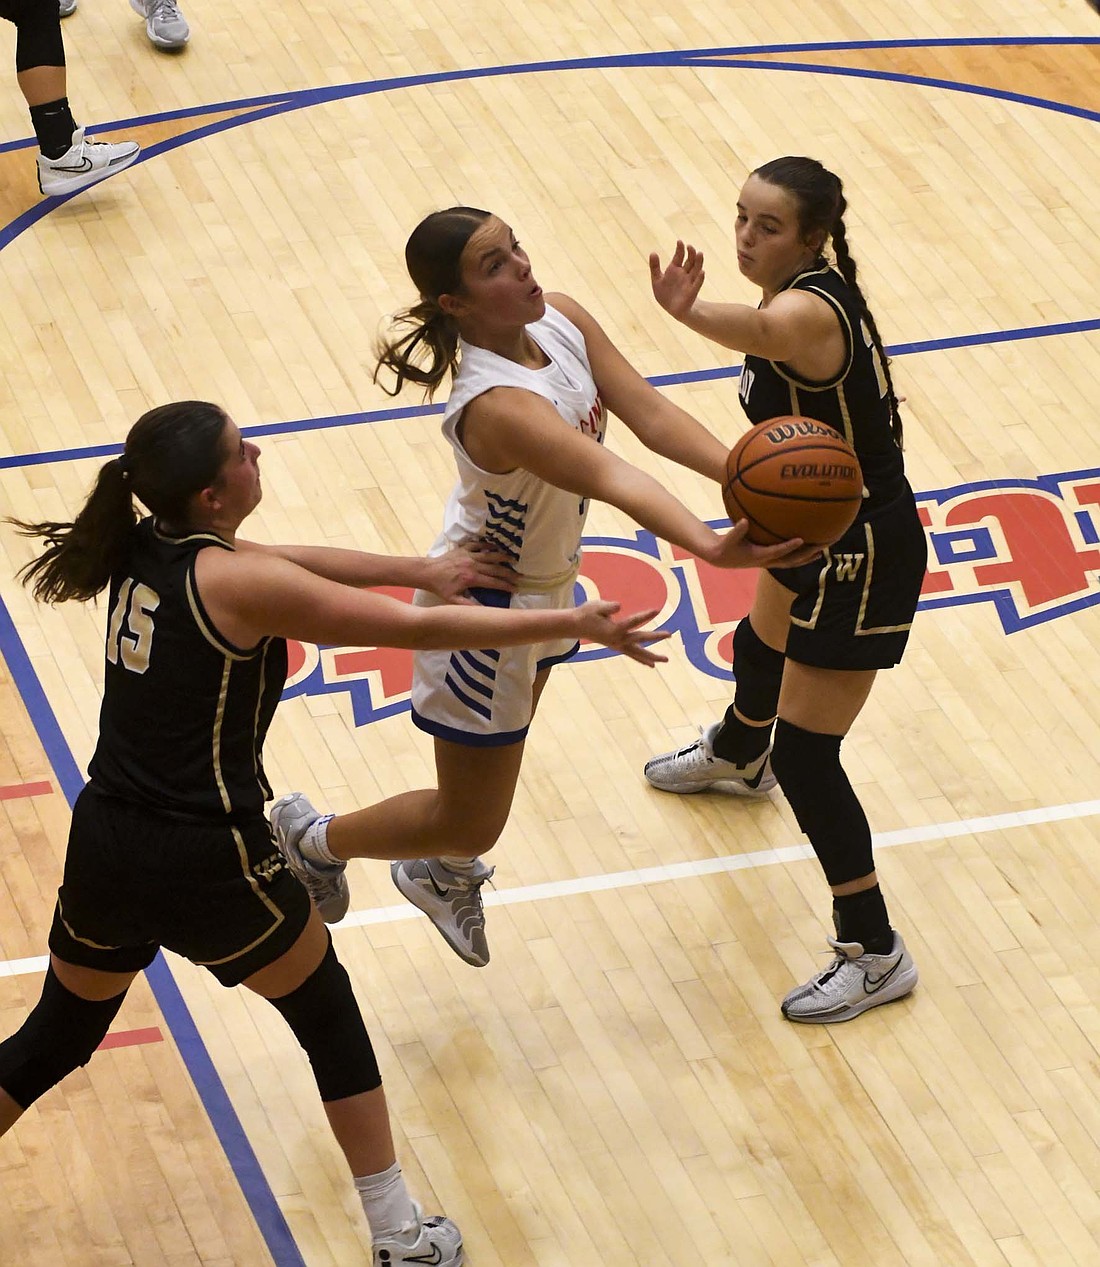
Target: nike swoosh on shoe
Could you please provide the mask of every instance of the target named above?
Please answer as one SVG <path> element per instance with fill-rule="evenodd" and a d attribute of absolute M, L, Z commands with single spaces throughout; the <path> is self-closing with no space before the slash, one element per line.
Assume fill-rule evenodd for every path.
<path fill-rule="evenodd" d="M 876 978 L 872 979 L 869 974 L 865 974 L 864 981 L 864 989 L 866 994 L 872 994 L 876 992 L 892 977 L 899 967 L 902 961 L 902 957 L 900 954 L 895 962 L 888 971 Z"/>

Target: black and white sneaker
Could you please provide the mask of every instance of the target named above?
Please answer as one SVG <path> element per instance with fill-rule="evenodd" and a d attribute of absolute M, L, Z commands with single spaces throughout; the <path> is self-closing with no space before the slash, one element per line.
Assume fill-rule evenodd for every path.
<path fill-rule="evenodd" d="M 826 938 L 836 954 L 830 966 L 787 994 L 781 1004 L 782 1013 L 789 1021 L 823 1024 L 847 1021 L 871 1008 L 905 996 L 913 990 L 918 980 L 918 972 L 900 934 L 895 931 L 893 946 L 889 954 L 868 954 L 859 942 L 843 943 L 831 937 Z"/>
<path fill-rule="evenodd" d="M 682 748 L 653 757 L 644 766 L 644 775 L 649 783 L 660 790 L 680 794 L 696 793 L 717 785 L 742 797 L 764 797 L 778 784 L 768 761 L 770 750 L 747 766 L 738 766 L 714 755 L 713 741 L 723 723 L 717 722 L 700 731 L 698 739 Z"/>
<path fill-rule="evenodd" d="M 452 1220 L 436 1215 L 420 1219 L 420 1208 L 414 1204 L 419 1221 L 419 1236 L 409 1244 L 407 1240 L 415 1229 L 415 1224 L 395 1236 L 373 1241 L 373 1267 L 426 1267 L 460 1267 L 465 1262 L 461 1232 Z"/>
<path fill-rule="evenodd" d="M 82 126 L 74 132 L 71 147 L 61 156 L 53 160 L 40 153 L 37 159 L 39 184 L 42 194 L 48 197 L 74 193 L 129 167 L 140 154 L 140 146 L 133 141 L 103 142 L 87 140 Z"/>

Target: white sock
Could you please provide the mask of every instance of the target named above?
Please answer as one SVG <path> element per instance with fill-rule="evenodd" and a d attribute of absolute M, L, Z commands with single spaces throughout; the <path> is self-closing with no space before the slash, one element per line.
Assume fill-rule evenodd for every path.
<path fill-rule="evenodd" d="M 478 876 L 486 869 L 479 856 L 472 857 L 460 857 L 445 856 L 430 860 L 430 864 L 438 863 L 442 868 L 458 876 L 472 877 Z"/>
<path fill-rule="evenodd" d="M 396 1238 L 414 1245 L 420 1234 L 420 1221 L 406 1186 L 399 1163 L 395 1161 L 388 1169 L 379 1173 L 354 1178 L 353 1182 L 360 1197 L 373 1239 Z"/>
<path fill-rule="evenodd" d="M 342 868 L 346 866 L 346 861 L 333 855 L 327 845 L 327 827 L 334 815 L 326 814 L 314 821 L 305 831 L 299 843 L 299 850 L 308 861 L 319 864 L 323 867 L 331 868 L 336 867 Z"/>

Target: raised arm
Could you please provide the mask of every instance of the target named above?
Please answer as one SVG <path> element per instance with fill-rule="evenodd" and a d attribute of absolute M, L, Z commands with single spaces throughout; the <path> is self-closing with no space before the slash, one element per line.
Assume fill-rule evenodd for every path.
<path fill-rule="evenodd" d="M 844 355 L 844 339 L 835 313 L 824 300 L 803 291 L 783 291 L 765 306 L 759 308 L 737 303 L 715 303 L 699 298 L 705 276 L 703 252 L 679 240 L 667 266 L 662 268 L 656 251 L 649 256 L 651 286 L 658 303 L 682 324 L 724 347 L 778 362 L 795 362 L 810 347 L 838 362 Z"/>
<path fill-rule="evenodd" d="M 622 354 L 592 315 L 568 295 L 555 294 L 547 297 L 548 301 L 571 320 L 582 331 L 594 377 L 605 405 L 652 451 L 715 481 L 721 481 L 730 443 L 720 440 L 695 418 L 652 386 Z"/>

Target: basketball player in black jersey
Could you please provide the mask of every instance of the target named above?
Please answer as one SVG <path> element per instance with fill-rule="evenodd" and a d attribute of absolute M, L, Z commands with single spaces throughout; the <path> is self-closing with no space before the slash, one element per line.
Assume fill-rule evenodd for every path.
<path fill-rule="evenodd" d="M 263 808 L 269 796 L 261 749 L 288 670 L 285 638 L 336 645 L 461 648 L 588 637 L 652 666 L 656 660 L 640 627 L 653 613 L 613 620 L 614 603 L 590 603 L 573 610 L 516 611 L 474 604 L 416 608 L 362 588 L 383 583 L 426 587 L 457 603 L 469 585 L 511 588 L 502 556 L 474 550 L 423 561 L 304 546 L 261 546 L 239 539 L 236 531 L 261 498 L 257 449 L 217 405 L 183 401 L 151 410 L 131 428 L 122 456 L 105 464 L 74 523 L 16 523 L 47 546 L 21 573 L 41 601 L 88 600 L 109 587 L 103 705 L 90 779 L 74 806 L 63 878 L 49 939 L 50 959 L 40 1000 L 18 1032 L 0 1044 L 0 1135 L 46 1090 L 89 1059 L 105 1035 L 134 977 L 166 946 L 210 970 L 223 985 L 244 984 L 274 1003 L 309 1057 L 330 1125 L 350 1167 L 370 1226 L 376 1267 L 425 1262 L 450 1267 L 463 1262 L 462 1237 L 450 1219 L 422 1216 L 407 1192 L 395 1155 L 380 1073 L 347 974 L 335 956 L 328 931 L 272 839 Z M 138 521 L 133 497 L 154 513 Z"/>
<path fill-rule="evenodd" d="M 859 456 L 866 484 L 862 509 L 851 529 L 813 564 L 762 572 L 750 614 L 738 624 L 734 638 L 735 697 L 723 720 L 708 727 L 697 742 L 649 761 L 645 777 L 661 790 L 691 794 L 719 782 L 742 795 L 762 795 L 778 782 L 821 863 L 833 895 L 835 957 L 830 966 L 787 995 L 781 1009 L 792 1022 L 840 1022 L 913 990 L 918 973 L 900 935 L 892 929 L 875 871 L 868 821 L 840 763 L 840 744 L 866 701 L 878 670 L 898 664 L 905 647 L 924 577 L 927 543 L 903 468 L 901 418 L 882 342 L 859 285 L 847 243 L 841 180 L 815 160 L 785 156 L 752 172 L 737 202 L 736 241 L 740 269 L 763 293 L 758 307 L 701 300 L 703 254 L 680 241 L 667 268 L 650 256 L 654 297 L 673 317 L 719 344 L 746 353 L 740 384 L 741 404 L 753 425 L 781 415 L 801 415 L 826 423 L 845 435 Z"/>

